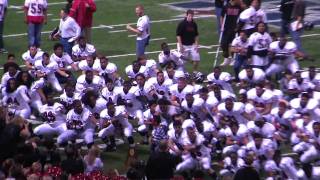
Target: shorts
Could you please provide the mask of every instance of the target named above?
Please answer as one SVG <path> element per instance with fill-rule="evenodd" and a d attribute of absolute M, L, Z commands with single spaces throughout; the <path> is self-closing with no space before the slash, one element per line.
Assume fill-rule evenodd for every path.
<path fill-rule="evenodd" d="M 183 45 L 184 52 L 182 52 L 181 51 L 179 45 L 176 46 L 179 48 L 177 48 L 179 52 L 181 52 L 181 53 L 184 57 L 189 58 L 193 61 L 200 61 L 200 55 L 198 51 L 196 50 L 196 46 L 194 45 Z"/>

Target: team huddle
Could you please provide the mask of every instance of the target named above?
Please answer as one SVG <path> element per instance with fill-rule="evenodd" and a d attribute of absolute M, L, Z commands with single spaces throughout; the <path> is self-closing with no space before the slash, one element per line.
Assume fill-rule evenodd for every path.
<path fill-rule="evenodd" d="M 172 50 L 166 42 L 160 44 L 161 52 L 156 60 L 148 59 L 147 55 L 141 55 L 124 69 L 125 76 L 121 77 L 117 66 L 105 56 L 97 53 L 94 45 L 87 43 L 85 37 L 79 37 L 70 54 L 64 52 L 64 46 L 59 43 L 55 44 L 51 55 L 43 51 L 35 45 L 30 45 L 28 51 L 21 55 L 26 67 L 22 70 L 13 59 L 14 55 L 9 55 L 1 81 L 2 106 L 6 106 L 10 119 L 17 115 L 27 120 L 33 115 L 44 121 L 32 131 L 36 136 L 52 138 L 56 137 L 58 146 L 64 146 L 78 138 L 82 138 L 89 149 L 98 139 L 107 144 L 106 151 L 116 151 L 116 138 L 124 138 L 131 148 L 136 144 L 133 132 L 137 132 L 142 138 L 141 144 L 150 144 L 151 151 L 156 151 L 161 140 L 168 140 L 169 152 L 177 156 L 181 156 L 182 160 L 176 167 L 177 173 L 198 168 L 213 176 L 216 172 L 212 168 L 212 158 L 222 162 L 220 176 L 233 176 L 236 171 L 246 164 L 245 159 L 249 156 L 253 158 L 253 166 L 257 171 L 264 172 L 269 179 L 280 177 L 288 179 L 320 179 L 320 167 L 312 166 L 319 160 L 320 148 L 320 107 L 320 75 L 313 66 L 306 71 L 301 71 L 297 59 L 306 56 L 293 41 L 288 41 L 285 36 L 271 37 L 267 31 L 265 13 L 260 9 L 259 1 L 254 0 L 249 8 L 239 13 L 239 36 L 222 42 L 228 44 L 228 48 L 223 48 L 225 58 L 229 61 L 229 55 L 233 54 L 237 57 L 234 68 L 234 76 L 219 66 L 214 67 L 207 75 L 196 70 L 201 56 L 193 46 L 198 46 L 197 31 L 189 44 L 180 39 L 180 48 Z M 291 146 L 291 151 L 297 153 L 299 165 L 292 157 L 282 157 L 280 147 Z M 189 74 L 184 66 L 194 60 L 194 72 Z M 181 51 L 187 51 L 187 44 L 193 50 L 189 53 L 191 58 Z M 186 20 L 185 24 L 192 22 L 193 12 L 188 10 L 187 15 L 192 14 L 191 21 Z M 176 35 L 183 37 L 181 26 Z M 224 62 L 224 66 L 231 62 Z M 233 0 L 228 3 L 233 3 L 237 0 Z M 276 81 L 272 80 L 276 76 Z"/>

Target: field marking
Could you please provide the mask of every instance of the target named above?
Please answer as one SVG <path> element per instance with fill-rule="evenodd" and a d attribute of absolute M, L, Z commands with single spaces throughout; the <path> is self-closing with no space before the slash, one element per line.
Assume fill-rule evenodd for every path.
<path fill-rule="evenodd" d="M 114 31 L 109 31 L 109 33 L 116 33 L 123 32 L 127 32 L 127 30 L 112 30 Z"/>
<path fill-rule="evenodd" d="M 218 52 L 215 51 L 211 51 L 213 52 L 208 52 L 208 54 L 216 54 Z M 222 52 L 224 51 L 219 51 L 219 53 Z"/>
<path fill-rule="evenodd" d="M 108 28 L 113 29 L 111 28 L 125 26 L 128 24 L 137 24 L 135 23 L 128 23 L 126 24 L 120 24 L 110 25 L 106 25 L 100 26 L 102 25 L 92 27 L 92 29 L 101 29 Z M 167 19 L 151 21 L 151 23 L 157 23 L 168 22 L 181 20 L 184 18 L 176 18 L 172 19 Z M 10 37 L 12 37 L 27 36 L 27 33 L 21 33 L 17 34 L 12 34 L 2 36 L 5 38 Z M 214 15 L 208 15 L 210 16 L 198 17 L 194 17 L 194 19 L 199 19 L 211 17 Z M 53 31 L 44 31 L 42 32 L 40 33 L 42 34 L 49 34 Z M 118 30 L 121 32 L 127 31 L 125 30 Z M 112 32 L 115 33 L 117 32 Z M 110 30 L 109 32 L 111 32 Z"/>
<path fill-rule="evenodd" d="M 54 22 L 55 21 L 60 21 L 60 18 L 55 18 L 50 20 Z"/>
<path fill-rule="evenodd" d="M 156 41 L 165 40 L 167 38 L 164 37 L 162 38 L 158 38 L 150 39 L 150 41 Z"/>
<path fill-rule="evenodd" d="M 133 35 L 128 35 L 128 37 L 136 37 L 138 35 L 131 34 Z"/>

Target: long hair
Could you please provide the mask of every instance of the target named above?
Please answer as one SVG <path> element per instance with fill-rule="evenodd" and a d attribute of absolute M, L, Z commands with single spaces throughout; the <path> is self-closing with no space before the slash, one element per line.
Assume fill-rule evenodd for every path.
<path fill-rule="evenodd" d="M 11 78 L 7 81 L 6 86 L 6 91 L 7 93 L 11 93 L 15 91 L 18 87 L 18 84 L 16 84 L 16 87 L 15 88 L 11 88 L 10 85 L 10 81 L 15 81 L 17 83 L 17 80 L 15 78 Z"/>
<path fill-rule="evenodd" d="M 19 72 L 19 73 L 16 78 L 19 85 L 24 85 L 29 89 L 30 89 L 33 82 L 34 82 L 34 78 L 26 71 L 23 71 Z M 28 76 L 28 78 L 26 82 L 23 82 L 22 77 L 22 76 L 25 72 Z"/>

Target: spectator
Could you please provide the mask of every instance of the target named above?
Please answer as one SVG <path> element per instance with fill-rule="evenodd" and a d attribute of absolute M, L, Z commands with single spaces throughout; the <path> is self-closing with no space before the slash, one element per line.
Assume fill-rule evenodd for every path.
<path fill-rule="evenodd" d="M 66 159 L 61 162 L 61 167 L 66 174 L 70 174 L 73 175 L 81 173 L 83 173 L 85 168 L 85 164 L 81 158 L 80 158 L 78 150 L 75 146 L 73 146 L 70 145 L 65 148 Z"/>
<path fill-rule="evenodd" d="M 238 0 L 231 0 L 223 9 L 222 13 L 222 21 L 224 21 L 223 32 L 221 43 L 221 47 L 223 51 L 224 62 L 220 65 L 223 66 L 231 64 L 231 65 L 235 63 L 233 59 L 232 61 L 230 57 L 231 55 L 229 51 L 229 46 L 234 38 L 235 38 L 237 22 L 241 11 L 240 1 Z M 223 20 L 225 17 L 227 19 Z"/>
<path fill-rule="evenodd" d="M 295 0 L 281 0 L 280 10 L 281 14 L 281 36 L 283 36 L 289 33 L 290 31 L 289 26 L 291 21 L 291 17 L 294 5 Z"/>
<path fill-rule="evenodd" d="M 194 11 L 189 9 L 186 13 L 186 16 L 184 20 L 180 22 L 176 30 L 177 42 L 178 49 L 181 54 L 186 57 L 190 58 L 190 56 L 193 63 L 193 72 L 197 72 L 198 66 L 200 59 L 200 55 L 198 50 L 199 42 L 198 34 L 199 36 L 197 24 L 193 21 Z"/>
<path fill-rule="evenodd" d="M 221 18 L 223 17 L 222 14 L 223 8 L 225 1 L 226 0 L 215 0 L 215 12 L 217 24 L 217 30 L 218 36 L 221 32 L 221 25 L 222 27 L 221 21 L 222 23 Z"/>
<path fill-rule="evenodd" d="M 135 10 L 136 14 L 139 18 L 137 22 L 137 27 L 135 28 L 128 24 L 127 26 L 127 30 L 136 34 L 137 35 L 136 48 L 136 53 L 137 57 L 141 57 L 140 56 L 145 54 L 145 49 L 148 44 L 149 44 L 150 34 L 150 21 L 148 16 L 144 14 L 144 7 L 141 5 L 137 5 Z"/>
<path fill-rule="evenodd" d="M 170 154 L 168 151 L 168 147 L 167 140 L 161 140 L 159 144 L 159 151 L 157 152 L 152 153 L 149 157 L 146 167 L 146 173 L 147 179 L 168 179 L 173 178 L 173 175 L 176 165 L 181 161 L 180 158 Z"/>
<path fill-rule="evenodd" d="M 42 25 L 47 23 L 47 0 L 25 0 L 24 8 L 25 14 L 25 21 L 28 25 L 28 36 L 29 46 L 34 45 L 38 47 L 40 47 L 41 37 L 41 33 Z"/>
<path fill-rule="evenodd" d="M 244 166 L 237 171 L 234 176 L 233 180 L 248 180 L 246 179 L 255 180 L 259 180 L 260 178 L 258 172 L 252 167 L 253 159 L 252 155 L 249 154 L 244 158 L 245 162 L 245 166 Z"/>
<path fill-rule="evenodd" d="M 67 2 L 67 3 L 65 7 L 66 11 L 70 12 L 70 10 L 72 6 L 73 0 L 66 0 Z"/>
<path fill-rule="evenodd" d="M 61 18 L 58 32 L 54 35 L 54 38 L 56 38 L 60 35 L 61 36 L 60 41 L 63 46 L 64 52 L 68 53 L 70 57 L 71 55 L 72 57 L 72 48 L 74 44 L 74 41 L 77 40 L 81 33 L 81 31 L 80 27 L 77 23 L 72 17 L 68 16 L 68 11 L 62 9 L 60 13 L 60 16 Z"/>
<path fill-rule="evenodd" d="M 86 167 L 85 172 L 88 173 L 96 171 L 102 171 L 103 165 L 103 163 L 99 156 L 100 156 L 100 151 L 98 147 L 96 146 L 92 146 L 87 155 L 84 156 L 84 160 Z"/>
<path fill-rule="evenodd" d="M 71 7 L 69 15 L 70 17 L 74 18 L 79 25 L 81 29 L 82 33 L 85 37 L 88 42 L 91 43 L 91 30 L 93 18 L 93 14 L 96 10 L 96 5 L 94 1 L 95 0 L 74 0 Z"/>
<path fill-rule="evenodd" d="M 303 31 L 303 26 L 306 9 L 306 5 L 304 0 L 295 0 L 295 4 L 294 5 L 292 14 L 293 20 L 293 21 L 296 22 L 295 26 L 297 27 L 292 27 L 293 24 L 291 24 L 291 35 L 293 40 L 297 46 L 297 48 L 300 52 L 304 52 L 301 44 L 301 40 L 300 36 L 302 35 Z"/>

